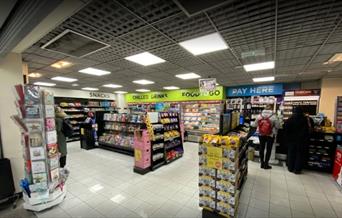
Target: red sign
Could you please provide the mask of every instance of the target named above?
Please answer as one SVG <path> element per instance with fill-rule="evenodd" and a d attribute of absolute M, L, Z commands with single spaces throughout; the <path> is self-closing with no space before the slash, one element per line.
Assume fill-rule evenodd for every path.
<path fill-rule="evenodd" d="M 318 89 L 308 89 L 306 90 L 301 90 L 287 91 L 285 92 L 285 96 L 319 96 L 320 94 L 320 90 Z"/>

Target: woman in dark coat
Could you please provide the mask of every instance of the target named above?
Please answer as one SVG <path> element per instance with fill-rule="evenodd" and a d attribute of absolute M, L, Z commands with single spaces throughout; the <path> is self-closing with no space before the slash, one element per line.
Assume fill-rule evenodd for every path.
<path fill-rule="evenodd" d="M 288 170 L 296 174 L 300 174 L 303 168 L 305 148 L 306 148 L 309 135 L 309 129 L 308 120 L 306 116 L 305 116 L 301 107 L 295 107 L 292 116 L 286 121 L 284 125 L 284 129 L 285 135 L 284 134 L 285 142 L 288 147 L 288 153 L 287 160 Z"/>
<path fill-rule="evenodd" d="M 60 167 L 63 168 L 66 164 L 67 147 L 66 142 L 66 137 L 63 132 L 62 129 L 63 125 L 63 121 L 66 117 L 67 115 L 60 107 L 56 107 L 55 112 L 55 119 L 57 135 L 57 142 L 59 151 L 61 155 L 60 160 Z"/>

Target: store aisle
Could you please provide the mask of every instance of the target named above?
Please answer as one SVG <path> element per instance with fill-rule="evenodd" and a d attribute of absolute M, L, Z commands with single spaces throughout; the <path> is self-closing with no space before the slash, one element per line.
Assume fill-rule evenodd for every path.
<path fill-rule="evenodd" d="M 198 165 L 197 144 L 191 143 L 184 143 L 185 153 L 184 157 L 170 165 L 161 167 L 156 171 L 143 176 L 133 173 L 133 161 L 132 157 L 100 149 L 86 151 L 80 149 L 78 143 L 69 143 L 68 163 L 71 173 L 68 183 L 68 196 L 61 205 L 41 213 L 37 213 L 37 217 L 177 217 L 184 217 L 188 218 L 201 216 L 198 206 Z M 342 216 L 342 196 L 329 175 L 308 172 L 299 176 L 289 173 L 282 167 L 274 167 L 271 171 L 260 170 L 257 163 L 250 162 L 248 178 L 241 197 L 240 212 L 239 217 L 315 217 L 333 217 Z"/>

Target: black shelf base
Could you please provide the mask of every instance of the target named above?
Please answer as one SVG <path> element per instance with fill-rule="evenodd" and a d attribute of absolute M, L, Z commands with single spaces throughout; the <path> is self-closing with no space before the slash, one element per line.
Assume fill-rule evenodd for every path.
<path fill-rule="evenodd" d="M 151 171 L 150 170 L 149 168 L 144 169 L 136 167 L 135 166 L 133 170 L 136 174 L 137 173 L 141 175 L 143 175 Z"/>
<path fill-rule="evenodd" d="M 117 152 L 123 154 L 129 155 L 130 156 L 134 156 L 134 150 L 130 151 L 132 150 L 117 148 L 119 147 L 115 147 L 104 145 L 106 144 L 99 143 L 99 146 L 97 147 L 112 151 Z"/>
<path fill-rule="evenodd" d="M 226 218 L 228 217 L 219 214 L 215 212 L 208 210 L 204 208 L 203 207 L 202 214 L 202 218 Z"/>

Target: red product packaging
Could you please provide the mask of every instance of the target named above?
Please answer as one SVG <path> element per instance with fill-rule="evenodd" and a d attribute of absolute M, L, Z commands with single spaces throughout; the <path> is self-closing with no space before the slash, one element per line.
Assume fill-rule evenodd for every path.
<path fill-rule="evenodd" d="M 337 180 L 342 166 L 342 148 L 337 148 L 336 151 L 334 165 L 333 172 L 333 176 L 335 180 Z"/>

